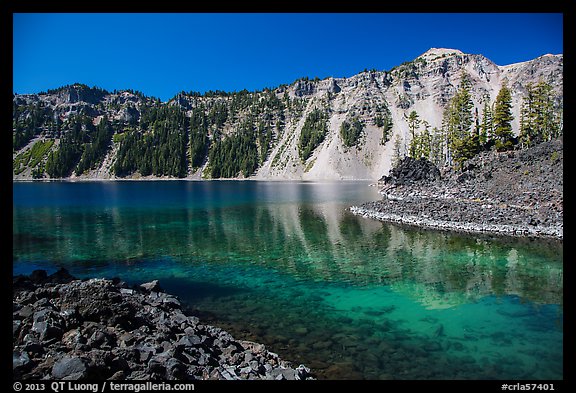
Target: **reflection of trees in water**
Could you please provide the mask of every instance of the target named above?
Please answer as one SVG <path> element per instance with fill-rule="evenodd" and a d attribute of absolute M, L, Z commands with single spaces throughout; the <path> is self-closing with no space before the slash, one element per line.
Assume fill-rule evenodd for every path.
<path fill-rule="evenodd" d="M 226 263 L 231 260 L 279 269 L 304 278 L 341 281 L 346 280 L 359 284 L 388 283 L 398 290 L 438 306 L 447 305 L 488 295 L 514 294 L 536 302 L 562 303 L 563 273 L 561 244 L 463 235 L 394 226 L 357 217 L 345 212 L 339 204 L 288 204 L 240 205 L 224 208 L 194 209 L 149 208 L 57 211 L 37 209 L 34 213 L 19 211 L 14 212 L 14 259 L 36 256 L 61 262 L 85 263 L 92 266 L 96 263 L 132 262 L 148 258 L 167 256 L 190 262 Z"/>
<path fill-rule="evenodd" d="M 398 260 L 403 267 L 402 276 L 393 278 L 392 286 L 408 294 L 431 307 L 445 307 L 480 298 L 487 295 L 515 295 L 539 303 L 562 303 L 563 273 L 561 251 L 552 251 L 561 248 L 560 245 L 532 242 L 527 247 L 525 241 L 513 239 L 481 237 L 433 231 L 406 230 L 390 225 L 390 242 L 388 263 Z M 561 252 L 553 257 L 553 252 Z"/>

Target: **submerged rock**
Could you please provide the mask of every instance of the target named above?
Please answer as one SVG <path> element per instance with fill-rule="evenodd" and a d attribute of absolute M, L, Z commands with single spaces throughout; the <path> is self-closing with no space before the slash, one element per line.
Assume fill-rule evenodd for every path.
<path fill-rule="evenodd" d="M 30 276 L 13 277 L 13 375 L 19 379 L 60 379 L 64 380 L 89 379 L 133 380 L 248 379 L 315 379 L 308 368 L 302 365 L 296 368 L 266 349 L 264 345 L 247 341 L 237 341 L 227 332 L 216 327 L 202 324 L 197 317 L 186 315 L 177 297 L 162 292 L 157 280 L 130 289 L 120 280 L 92 279 L 83 281 L 75 279 L 64 269 L 50 276 L 38 270 Z"/>

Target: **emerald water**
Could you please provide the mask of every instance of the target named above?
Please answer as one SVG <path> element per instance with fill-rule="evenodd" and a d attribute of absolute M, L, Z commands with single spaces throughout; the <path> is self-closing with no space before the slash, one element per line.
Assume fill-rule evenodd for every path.
<path fill-rule="evenodd" d="M 18 274 L 41 268 L 51 272 L 62 266 L 78 277 L 119 277 L 132 284 L 158 279 L 164 289 L 179 296 L 201 319 L 230 331 L 235 337 L 261 342 L 285 359 L 310 366 L 321 379 L 563 379 L 563 256 L 562 243 L 446 233 L 390 225 L 355 216 L 344 209 L 351 205 L 379 198 L 376 189 L 365 182 L 314 183 L 300 182 L 218 181 L 204 182 L 176 181 L 126 182 L 13 183 L 13 273 Z"/>

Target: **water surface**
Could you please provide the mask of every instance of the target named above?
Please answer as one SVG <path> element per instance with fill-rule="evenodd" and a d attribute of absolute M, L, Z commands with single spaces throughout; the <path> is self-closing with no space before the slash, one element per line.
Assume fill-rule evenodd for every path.
<path fill-rule="evenodd" d="M 321 378 L 356 379 L 563 379 L 563 256 L 561 243 L 446 233 L 390 225 L 354 216 L 344 208 L 378 198 L 377 190 L 366 182 L 317 183 L 301 182 L 218 181 L 208 182 L 170 181 L 128 182 L 79 182 L 13 183 L 13 270 L 16 275 L 42 267 L 50 272 L 63 265 L 78 277 L 119 277 L 133 284 L 158 278 L 165 289 L 180 296 L 197 315 L 230 331 L 235 337 L 263 342 L 281 357 L 311 366 Z"/>

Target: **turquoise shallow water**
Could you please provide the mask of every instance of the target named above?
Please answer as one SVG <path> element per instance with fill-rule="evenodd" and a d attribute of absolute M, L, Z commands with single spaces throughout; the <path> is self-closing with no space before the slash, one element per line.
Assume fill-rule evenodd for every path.
<path fill-rule="evenodd" d="M 342 379 L 563 379 L 563 251 L 560 243 L 454 234 L 405 228 L 356 217 L 345 210 L 347 206 L 379 198 L 375 189 L 364 182 L 322 183 L 229 181 L 207 182 L 170 181 L 166 182 L 95 182 L 13 183 L 13 272 L 18 275 L 41 267 L 50 271 L 64 265 L 76 276 L 116 276 L 133 283 L 159 279 L 163 287 L 184 299 L 192 311 L 209 322 L 224 327 L 238 337 L 262 342 L 285 358 L 311 366 L 321 378 Z"/>

